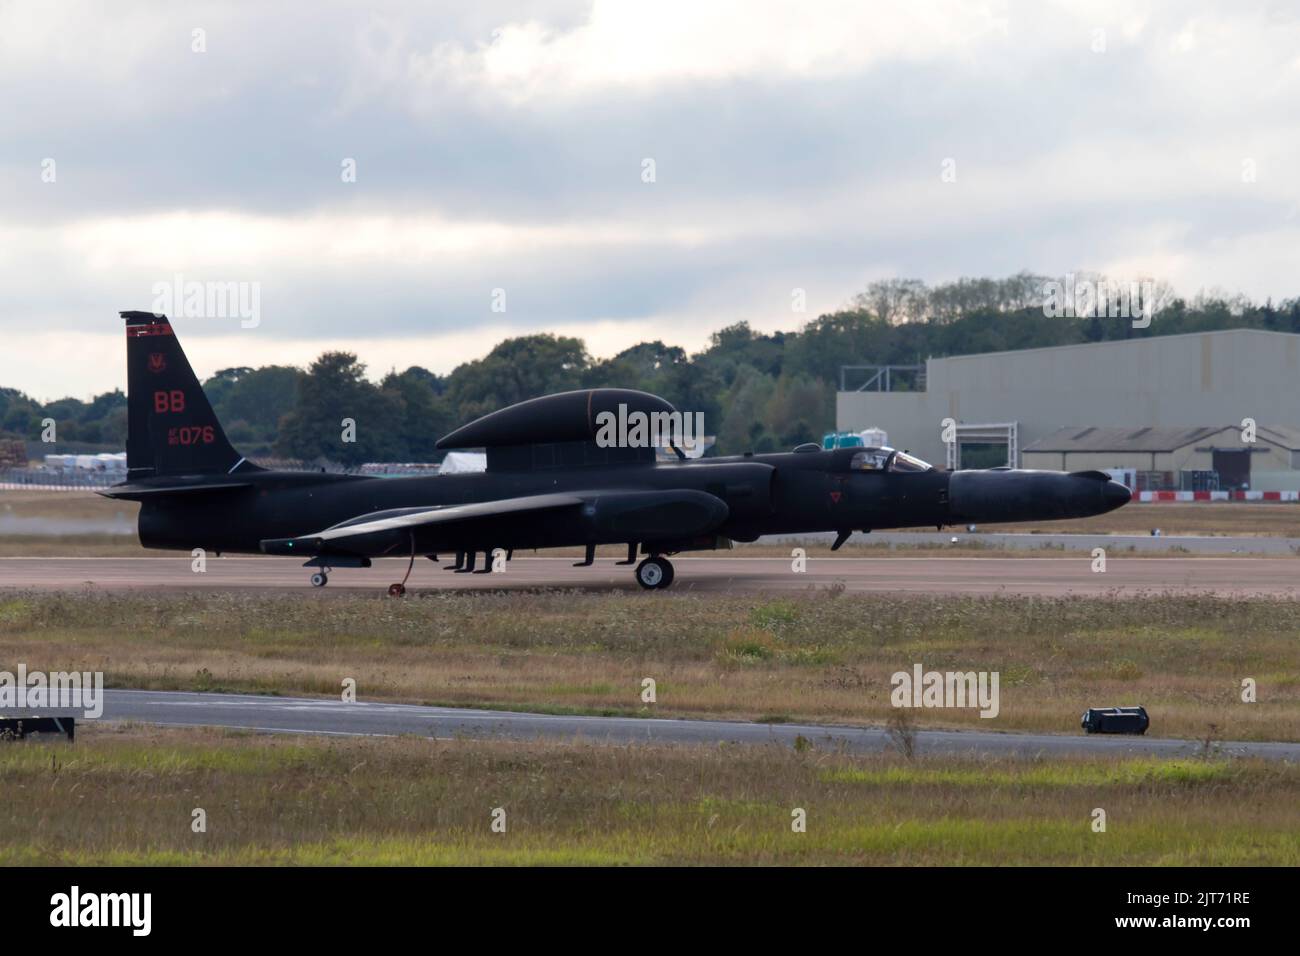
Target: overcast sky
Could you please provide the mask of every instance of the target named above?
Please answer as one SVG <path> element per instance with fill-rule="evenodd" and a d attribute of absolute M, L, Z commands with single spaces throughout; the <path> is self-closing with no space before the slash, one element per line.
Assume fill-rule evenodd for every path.
<path fill-rule="evenodd" d="M 1206 287 L 1276 299 L 1300 295 L 1300 14 L 1295 3 L 993 2 L 548 2 L 203 4 L 0 1 L 0 383 L 45 399 L 126 386 L 120 309 L 151 309 L 160 282 L 242 282 L 261 296 L 256 328 L 234 316 L 176 319 L 199 374 L 235 364 L 306 363 L 327 347 L 356 351 L 375 374 L 416 363 L 444 373 L 513 334 L 546 330 L 582 336 L 600 357 L 650 337 L 699 349 L 713 330 L 743 319 L 762 329 L 788 329 L 845 303 L 872 279 L 897 275 L 935 282 L 971 275 L 1087 270 L 1164 278 L 1188 295 Z M 792 309 L 792 289 L 806 290 L 806 313 Z"/>

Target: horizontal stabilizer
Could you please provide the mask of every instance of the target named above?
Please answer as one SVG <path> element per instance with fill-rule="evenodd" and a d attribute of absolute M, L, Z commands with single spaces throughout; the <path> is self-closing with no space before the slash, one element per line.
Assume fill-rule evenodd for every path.
<path fill-rule="evenodd" d="M 178 495 L 202 492 L 206 493 L 237 490 L 253 487 L 251 482 L 225 482 L 208 480 L 197 483 L 174 483 L 170 484 L 124 483 L 96 490 L 97 494 L 110 498 L 126 500 L 141 500 L 152 497 Z"/>

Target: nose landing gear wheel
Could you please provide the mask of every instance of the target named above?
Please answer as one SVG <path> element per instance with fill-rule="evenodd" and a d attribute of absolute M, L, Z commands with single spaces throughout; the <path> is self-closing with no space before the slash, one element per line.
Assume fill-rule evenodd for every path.
<path fill-rule="evenodd" d="M 672 583 L 674 576 L 673 568 L 670 562 L 664 558 L 658 556 L 654 556 L 644 560 L 636 569 L 636 579 L 641 586 L 646 589 L 660 589 L 667 588 Z"/>
<path fill-rule="evenodd" d="M 311 585 L 316 588 L 320 588 L 326 586 L 328 583 L 328 574 L 322 571 L 312 574 L 310 580 Z"/>
<path fill-rule="evenodd" d="M 403 596 L 406 592 L 406 588 L 404 584 L 400 583 L 395 583 L 389 586 L 388 593 L 389 596 Z"/>

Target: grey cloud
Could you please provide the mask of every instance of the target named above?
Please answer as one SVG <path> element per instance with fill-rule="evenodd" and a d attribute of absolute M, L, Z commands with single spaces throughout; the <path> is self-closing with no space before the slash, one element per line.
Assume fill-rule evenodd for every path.
<path fill-rule="evenodd" d="M 1087 20 L 1040 4 L 1012 6 L 1006 43 L 983 43 L 969 55 L 922 61 L 884 60 L 856 74 L 827 77 L 772 74 L 599 89 L 517 105 L 409 70 L 410 59 L 448 43 L 471 49 L 501 23 L 536 18 L 562 30 L 583 22 L 585 3 L 522 5 L 499 2 L 430 13 L 413 6 L 289 5 L 272 8 L 136 7 L 137 16 L 162 20 L 122 56 L 126 67 L 81 60 L 108 54 L 92 46 L 98 18 L 114 15 L 88 7 L 57 62 L 1 66 L 0 226 L 58 225 L 96 217 L 211 209 L 290 218 L 316 213 L 421 216 L 525 225 L 568 223 L 649 224 L 639 243 L 535 248 L 420 268 L 369 262 L 344 270 L 311 262 L 253 264 L 236 276 L 185 269 L 194 278 L 262 281 L 265 335 L 291 337 L 367 335 L 406 335 L 490 322 L 527 330 L 585 321 L 679 314 L 725 290 L 761 289 L 776 275 L 802 277 L 830 300 L 844 301 L 879 268 L 935 280 L 963 275 L 1095 268 L 1108 259 L 1139 254 L 1155 222 L 1178 233 L 1181 254 L 1211 254 L 1217 244 L 1285 226 L 1295 204 L 1273 193 L 1235 197 L 1190 164 L 1189 150 L 1210 140 L 1249 145 L 1276 122 L 1298 82 L 1283 76 L 1273 88 L 1243 88 L 1236 107 L 1211 111 L 1169 71 L 1168 43 L 1186 24 L 1213 7 L 1158 6 L 1136 43 L 1109 23 L 1107 53 L 1091 54 Z M 172 275 L 173 261 L 127 275 L 90 271 L 55 244 L 50 250 L 0 252 L 0 326 L 52 314 L 72 329 L 94 329 L 117 308 L 147 307 L 148 283 Z M 702 218 L 768 226 L 688 246 L 667 241 L 653 226 Z M 918 182 L 937 182 L 941 159 L 957 158 L 961 185 L 949 200 L 900 208 L 866 198 L 916 192 Z M 1049 159 L 1096 146 L 1109 181 L 1084 191 Z M 1168 172 L 1163 193 L 1134 199 L 1125 178 L 1154 164 Z M 1221 12 L 1258 31 L 1294 28 L 1256 7 Z M 754 293 L 717 320 L 762 319 L 767 299 Z M 488 312 L 488 294 L 497 285 L 508 289 L 510 308 L 504 316 Z M 991 184 L 1023 171 L 1023 195 L 994 193 Z M 49 155 L 60 163 L 57 186 L 39 182 L 39 161 Z M 342 157 L 357 158 L 360 182 L 349 187 L 338 180 Z M 189 29 L 208 28 L 209 53 L 189 53 Z M 640 183 L 640 160 L 649 155 L 658 163 L 658 183 Z M 1263 155 L 1264 169 L 1278 170 L 1284 157 Z M 1233 285 L 1232 276 L 1205 276 L 1206 284 Z"/>

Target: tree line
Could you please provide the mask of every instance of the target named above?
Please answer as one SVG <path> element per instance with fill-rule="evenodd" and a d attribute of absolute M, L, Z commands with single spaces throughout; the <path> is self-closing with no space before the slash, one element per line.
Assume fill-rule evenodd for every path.
<path fill-rule="evenodd" d="M 892 279 L 875 282 L 840 311 L 819 316 L 795 331 L 763 333 L 740 321 L 713 333 L 707 347 L 694 354 L 659 341 L 639 343 L 605 360 L 591 357 L 582 339 L 542 333 L 505 339 L 483 357 L 462 364 L 443 376 L 416 365 L 372 380 L 357 354 L 326 351 L 305 369 L 281 366 L 221 369 L 203 385 L 232 442 L 251 458 L 277 457 L 302 461 L 328 460 L 351 466 L 371 461 L 437 461 L 436 440 L 459 425 L 503 406 L 551 392 L 605 386 L 636 388 L 661 395 L 683 411 L 700 412 L 720 454 L 780 450 L 820 438 L 834 423 L 834 398 L 843 364 L 903 365 L 924 363 L 925 358 L 1236 328 L 1300 332 L 1300 299 L 1258 304 L 1237 296 L 1207 293 L 1188 301 L 1161 287 L 1164 304 L 1147 329 L 1135 329 L 1129 317 L 1049 317 L 1042 308 L 1045 277 L 1022 273 L 1002 279 L 974 278 L 930 286 L 918 280 Z M 124 447 L 126 424 L 125 395 L 118 389 L 85 402 L 70 398 L 41 404 L 12 389 L 0 388 L 0 436 L 38 440 L 43 418 L 56 419 L 60 441 Z M 340 443 L 340 422 L 347 417 L 357 422 L 355 443 Z"/>

